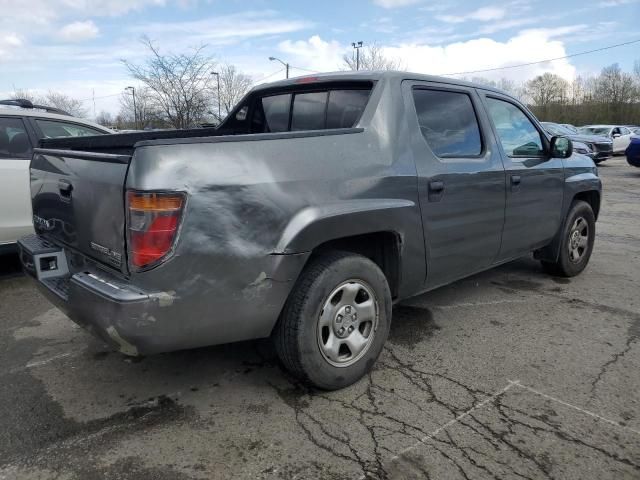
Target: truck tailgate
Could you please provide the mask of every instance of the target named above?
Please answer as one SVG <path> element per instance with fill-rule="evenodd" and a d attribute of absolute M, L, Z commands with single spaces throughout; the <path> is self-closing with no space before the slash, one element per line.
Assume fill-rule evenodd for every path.
<path fill-rule="evenodd" d="M 79 252 L 101 263 L 124 273 L 127 269 L 125 250 L 125 217 L 124 192 L 126 176 L 131 156 L 125 155 L 64 150 L 35 149 L 30 172 L 34 227 L 38 234 L 73 251 Z"/>

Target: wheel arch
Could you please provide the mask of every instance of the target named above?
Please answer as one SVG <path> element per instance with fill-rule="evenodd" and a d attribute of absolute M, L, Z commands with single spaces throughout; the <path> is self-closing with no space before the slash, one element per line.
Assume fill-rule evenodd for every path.
<path fill-rule="evenodd" d="M 379 266 L 387 278 L 394 298 L 401 295 L 402 285 L 424 280 L 424 273 L 402 267 L 408 261 L 406 254 L 409 246 L 412 253 L 420 256 L 420 260 L 424 262 L 422 227 L 417 206 L 413 201 L 400 199 L 356 199 L 329 205 L 305 208 L 294 216 L 285 229 L 279 240 L 276 253 L 285 254 L 311 252 L 310 258 L 321 254 L 329 250 L 341 250 L 360 254 L 370 259 Z M 416 244 L 423 250 L 414 253 Z"/>

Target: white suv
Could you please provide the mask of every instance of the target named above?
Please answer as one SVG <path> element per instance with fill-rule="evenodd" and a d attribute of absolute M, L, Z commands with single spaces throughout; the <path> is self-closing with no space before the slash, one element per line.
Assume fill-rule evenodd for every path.
<path fill-rule="evenodd" d="M 15 250 L 17 239 L 32 232 L 32 223 L 29 166 L 33 150 L 42 138 L 70 136 L 83 136 L 114 133 L 110 130 L 91 122 L 70 116 L 59 110 L 47 107 L 34 105 L 25 100 L 0 101 L 0 177 L 2 184 L 0 191 L 0 253 Z M 13 105 L 18 108 L 9 107 L 4 105 Z"/>

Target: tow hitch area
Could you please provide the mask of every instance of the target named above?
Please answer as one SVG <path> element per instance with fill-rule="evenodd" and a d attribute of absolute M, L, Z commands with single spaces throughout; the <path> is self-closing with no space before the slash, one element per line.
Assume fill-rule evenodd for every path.
<path fill-rule="evenodd" d="M 35 235 L 30 235 L 19 240 L 18 243 L 20 259 L 23 267 L 26 273 L 40 281 L 56 294 L 66 300 L 68 291 L 69 271 L 66 256 L 64 250 L 49 242 Z"/>

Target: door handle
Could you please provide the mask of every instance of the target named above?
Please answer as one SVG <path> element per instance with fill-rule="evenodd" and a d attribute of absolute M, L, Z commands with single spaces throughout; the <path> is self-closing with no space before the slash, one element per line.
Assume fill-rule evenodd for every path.
<path fill-rule="evenodd" d="M 429 183 L 429 190 L 434 193 L 438 193 L 443 191 L 444 189 L 444 183 L 441 181 L 432 181 L 430 182 Z"/>
<path fill-rule="evenodd" d="M 519 175 L 511 175 L 511 184 L 515 186 L 520 184 L 521 182 L 521 176 Z"/>
<path fill-rule="evenodd" d="M 73 186 L 69 181 L 65 180 L 59 180 L 58 184 L 60 195 L 67 198 L 71 196 L 71 193 L 73 189 Z"/>

